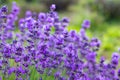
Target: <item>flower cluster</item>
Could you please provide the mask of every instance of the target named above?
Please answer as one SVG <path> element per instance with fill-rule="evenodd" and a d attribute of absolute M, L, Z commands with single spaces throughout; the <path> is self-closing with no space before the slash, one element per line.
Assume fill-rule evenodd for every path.
<path fill-rule="evenodd" d="M 119 60 L 119 54 L 117 53 L 113 53 L 112 57 L 110 62 L 106 62 L 105 58 L 101 57 L 100 61 L 96 61 L 97 54 L 97 50 L 98 52 L 100 46 L 100 42 L 97 38 L 93 38 L 91 39 L 86 35 L 86 31 L 90 26 L 90 21 L 88 20 L 84 20 L 84 21 L 81 26 L 83 26 L 82 27 L 79 32 L 73 31 L 75 30 L 68 31 L 66 27 L 68 26 L 69 22 L 70 21 L 66 18 L 60 19 L 56 11 L 55 10 L 56 7 L 53 3 L 50 8 L 50 12 L 48 13 L 41 13 L 37 14 L 30 11 L 26 11 L 25 17 L 18 20 L 18 15 L 20 11 L 20 8 L 15 4 L 17 3 L 13 3 L 12 9 L 9 13 L 6 6 L 3 6 L 0 10 L 0 63 L 0 71 L 3 75 L 0 75 L 1 79 L 8 79 L 12 74 L 16 74 L 15 75 L 16 80 L 30 80 L 30 77 L 31 71 L 30 67 L 35 67 L 36 71 L 41 75 L 45 73 L 48 76 L 54 75 L 54 79 L 57 80 L 120 80 L 120 70 L 116 70 L 119 68 L 117 68 Z M 18 21 L 18 25 L 17 26 L 16 21 Z M 40 77 L 40 80 L 42 80 L 42 77 Z"/>

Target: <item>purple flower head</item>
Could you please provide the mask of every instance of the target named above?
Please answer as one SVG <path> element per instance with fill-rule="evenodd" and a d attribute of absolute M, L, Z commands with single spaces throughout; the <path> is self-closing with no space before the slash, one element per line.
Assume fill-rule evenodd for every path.
<path fill-rule="evenodd" d="M 112 58 L 116 57 L 117 58 L 119 59 L 120 57 L 119 53 L 115 52 L 112 54 Z"/>
<path fill-rule="evenodd" d="M 119 59 L 120 58 L 118 53 L 113 53 L 112 56 L 112 61 L 111 59 L 112 64 L 117 65 L 118 65 Z"/>
<path fill-rule="evenodd" d="M 60 72 L 56 72 L 54 75 L 56 79 L 57 78 L 60 77 L 61 72 L 60 74 Z"/>
<path fill-rule="evenodd" d="M 85 30 L 86 29 L 90 27 L 90 21 L 88 20 L 84 20 L 82 24 L 82 26 Z"/>
<path fill-rule="evenodd" d="M 43 80 L 42 77 L 38 80 Z"/>
<path fill-rule="evenodd" d="M 8 11 L 7 6 L 4 6 L 1 8 L 1 12 L 7 12 Z"/>
<path fill-rule="evenodd" d="M 63 18 L 62 21 L 64 23 L 69 23 L 69 19 L 67 18 Z"/>
<path fill-rule="evenodd" d="M 11 75 L 15 70 L 15 68 L 13 67 L 8 70 L 8 75 Z"/>
<path fill-rule="evenodd" d="M 32 12 L 30 11 L 26 11 L 25 17 L 26 16 L 27 17 L 31 17 L 32 16 Z"/>
<path fill-rule="evenodd" d="M 100 59 L 100 63 L 103 63 L 105 61 L 105 57 L 101 57 Z"/>
<path fill-rule="evenodd" d="M 96 54 L 95 52 L 90 52 L 92 53 L 89 53 L 87 57 L 88 61 L 93 62 L 95 62 Z"/>
<path fill-rule="evenodd" d="M 52 4 L 50 8 L 51 11 L 54 11 L 56 9 L 56 5 L 54 4 Z"/>
<path fill-rule="evenodd" d="M 118 75 L 120 78 L 120 68 L 118 71 Z"/>
<path fill-rule="evenodd" d="M 16 2 L 13 2 L 12 8 L 12 12 L 14 15 L 18 15 L 20 11 L 20 9 L 17 5 Z"/>
<path fill-rule="evenodd" d="M 19 20 L 19 26 L 24 28 L 23 25 L 24 27 L 25 18 L 24 20 L 23 18 Z"/>
<path fill-rule="evenodd" d="M 86 34 L 85 31 L 86 30 L 82 28 L 80 31 L 80 34 L 83 38 Z"/>
<path fill-rule="evenodd" d="M 67 27 L 69 24 L 69 19 L 67 18 L 63 18 L 62 21 L 62 25 L 63 27 Z"/>
<path fill-rule="evenodd" d="M 45 21 L 46 17 L 46 14 L 44 13 L 39 13 L 38 17 L 41 22 Z"/>
<path fill-rule="evenodd" d="M 113 58 L 112 59 L 112 64 L 114 65 L 118 65 L 119 59 L 115 57 Z"/>

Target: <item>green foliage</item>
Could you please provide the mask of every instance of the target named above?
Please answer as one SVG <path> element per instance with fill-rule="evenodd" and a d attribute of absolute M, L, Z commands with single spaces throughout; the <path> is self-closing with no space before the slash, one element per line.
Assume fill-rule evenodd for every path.
<path fill-rule="evenodd" d="M 91 5 L 91 7 L 90 5 L 91 9 L 96 10 L 102 15 L 104 16 L 106 20 L 120 19 L 120 15 L 119 17 L 120 11 L 120 1 L 118 0 L 89 0 L 92 1 L 87 4 Z"/>
<path fill-rule="evenodd" d="M 39 0 L 44 4 L 45 4 L 48 9 L 51 4 L 56 4 L 57 8 L 57 10 L 63 10 L 67 9 L 70 5 L 71 4 L 75 1 L 78 1 L 76 0 Z"/>

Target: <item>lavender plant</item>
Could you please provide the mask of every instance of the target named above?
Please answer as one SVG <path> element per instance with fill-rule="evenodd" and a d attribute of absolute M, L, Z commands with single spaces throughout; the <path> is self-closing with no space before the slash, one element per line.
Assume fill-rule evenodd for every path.
<path fill-rule="evenodd" d="M 86 31 L 90 26 L 90 21 L 88 20 L 84 20 L 81 26 L 83 26 L 82 27 L 79 32 L 73 31 L 75 30 L 68 31 L 66 27 L 68 26 L 69 22 L 70 21 L 66 18 L 60 19 L 57 12 L 55 10 L 56 7 L 53 3 L 50 8 L 50 12 L 46 13 L 40 12 L 42 13 L 36 14 L 32 13 L 31 11 L 27 11 L 24 18 L 18 19 L 18 15 L 20 11 L 20 8 L 15 4 L 17 3 L 13 3 L 12 9 L 9 13 L 7 7 L 8 6 L 5 6 L 1 7 L 0 12 L 0 63 L 0 80 L 10 80 L 10 77 L 13 76 L 15 80 L 36 80 L 36 79 L 30 77 L 33 76 L 33 77 L 38 73 L 39 80 L 46 80 L 45 78 L 48 76 L 53 76 L 53 80 L 120 80 L 120 68 L 118 71 L 118 64 L 120 55 L 116 51 L 111 57 L 111 61 L 107 62 L 106 61 L 104 57 L 101 57 L 100 61 L 97 61 L 96 56 L 97 58 L 97 52 L 99 49 L 101 42 L 97 38 L 93 38 L 91 39 L 86 35 Z M 36 73 L 32 75 L 32 70 L 36 70 Z M 16 31 L 16 26 L 20 29 Z M 18 25 L 14 24 L 18 21 Z M 45 76 L 44 78 L 42 77 Z"/>

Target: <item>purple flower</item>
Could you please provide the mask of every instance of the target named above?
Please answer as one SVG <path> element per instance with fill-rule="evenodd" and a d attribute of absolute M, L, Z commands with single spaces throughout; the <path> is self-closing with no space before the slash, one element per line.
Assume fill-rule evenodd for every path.
<path fill-rule="evenodd" d="M 111 62 L 112 62 L 113 65 L 118 65 L 119 61 L 119 57 L 120 58 L 118 53 L 113 53 Z"/>
<path fill-rule="evenodd" d="M 13 67 L 8 70 L 8 75 L 11 75 L 14 71 L 15 73 L 15 68 Z"/>
<path fill-rule="evenodd" d="M 120 68 L 118 71 L 118 75 L 120 78 Z"/>
<path fill-rule="evenodd" d="M 26 17 L 31 17 L 32 16 L 32 12 L 30 11 L 26 11 Z"/>
<path fill-rule="evenodd" d="M 38 17 L 41 22 L 45 21 L 46 17 L 46 14 L 44 13 L 39 13 Z"/>
<path fill-rule="evenodd" d="M 50 12 L 46 13 L 42 12 L 38 14 L 34 12 L 28 11 L 26 13 L 24 18 L 18 19 L 18 15 L 20 11 L 20 8 L 15 4 L 17 3 L 13 3 L 12 9 L 10 13 L 7 12 L 7 8 L 8 7 L 4 6 L 0 9 L 0 30 L 1 28 L 0 37 L 0 72 L 3 74 L 2 77 L 8 77 L 8 78 L 13 74 L 11 73 L 15 74 L 16 80 L 29 80 L 30 78 L 31 71 L 31 67 L 34 67 L 38 73 L 42 76 L 43 74 L 45 74 L 49 76 L 54 75 L 55 80 L 119 80 L 120 76 L 120 70 L 116 70 L 119 64 L 119 53 L 113 53 L 112 58 L 111 56 L 111 61 L 106 62 L 106 58 L 102 57 L 98 63 L 97 55 L 97 51 L 99 50 L 101 43 L 99 39 L 95 38 L 90 39 L 86 34 L 86 30 L 90 27 L 90 21 L 88 20 L 84 20 L 82 24 L 82 28 L 81 28 L 79 33 L 73 30 L 69 31 L 65 28 L 69 25 L 69 19 L 66 18 L 60 19 L 58 13 L 54 11 L 56 7 L 53 3 L 50 8 Z M 18 27 L 18 31 L 14 30 L 16 25 Z M 11 60 L 15 64 L 11 65 Z M 16 21 L 19 21 L 18 24 L 16 24 Z M 42 80 L 42 77 L 38 79 Z"/>
<path fill-rule="evenodd" d="M 84 20 L 82 24 L 82 26 L 85 30 L 86 29 L 90 27 L 90 21 L 88 20 Z"/>
<path fill-rule="evenodd" d="M 17 7 L 16 2 L 13 2 L 12 9 L 12 14 L 17 15 L 19 14 L 20 10 L 18 6 Z"/>
<path fill-rule="evenodd" d="M 1 8 L 1 12 L 7 12 L 8 11 L 7 6 L 4 6 Z"/>
<path fill-rule="evenodd" d="M 56 5 L 54 4 L 52 4 L 50 8 L 51 11 L 54 11 L 56 9 Z"/>

